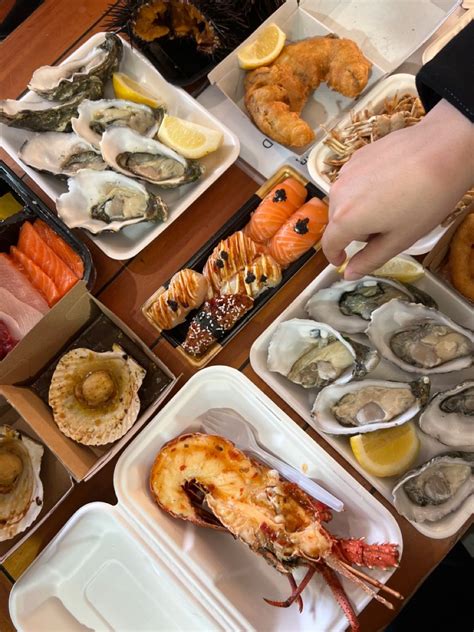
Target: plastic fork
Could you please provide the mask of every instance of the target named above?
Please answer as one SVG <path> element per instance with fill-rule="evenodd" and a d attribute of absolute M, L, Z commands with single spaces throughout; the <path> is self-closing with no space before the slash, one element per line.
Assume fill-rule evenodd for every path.
<path fill-rule="evenodd" d="M 239 448 L 251 452 L 267 465 L 277 470 L 286 479 L 295 483 L 314 498 L 322 502 L 333 510 L 339 512 L 344 510 L 344 503 L 311 479 L 288 464 L 264 449 L 259 445 L 253 429 L 242 416 L 232 409 L 222 408 L 216 408 L 209 410 L 197 419 L 206 432 L 224 436 L 230 440 Z"/>

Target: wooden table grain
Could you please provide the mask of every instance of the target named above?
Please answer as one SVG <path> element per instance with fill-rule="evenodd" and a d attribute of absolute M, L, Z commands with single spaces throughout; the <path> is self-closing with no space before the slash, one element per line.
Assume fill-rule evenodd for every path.
<path fill-rule="evenodd" d="M 83 233 L 79 233 L 91 250 L 97 271 L 94 293 L 141 337 L 180 379 L 179 389 L 194 372 L 172 346 L 158 336 L 141 314 L 140 308 L 145 299 L 193 255 L 259 186 L 237 163 L 216 182 L 167 230 L 138 255 L 129 261 L 113 261 L 103 254 Z M 249 363 L 249 351 L 254 340 L 327 264 L 320 251 L 309 260 L 286 286 L 282 288 L 214 360 L 211 364 L 225 364 L 240 370 L 274 401 L 361 484 L 372 493 L 395 517 L 403 533 L 404 553 L 400 566 L 389 581 L 389 585 L 400 591 L 408 600 L 431 571 L 437 566 L 469 525 L 465 525 L 455 537 L 442 540 L 431 540 L 421 535 L 386 502 L 359 473 L 346 462 L 255 374 Z M 78 3 L 67 0 L 47 0 L 0 45 L 0 98 L 16 98 L 23 92 L 34 69 L 43 64 L 56 63 L 94 33 L 103 29 L 104 16 L 110 8 L 110 0 L 84 0 Z M 13 583 L 77 509 L 86 503 L 96 500 L 115 503 L 112 481 L 115 458 L 89 482 L 79 484 L 54 513 L 1 567 L 0 578 L 0 630 L 7 632 L 13 630 L 8 611 L 8 595 Z M 385 627 L 394 617 L 397 611 L 391 612 L 373 600 L 360 616 L 362 632 L 375 632 Z M 51 206 L 50 201 L 9 157 L 0 148 L 0 157 Z"/>

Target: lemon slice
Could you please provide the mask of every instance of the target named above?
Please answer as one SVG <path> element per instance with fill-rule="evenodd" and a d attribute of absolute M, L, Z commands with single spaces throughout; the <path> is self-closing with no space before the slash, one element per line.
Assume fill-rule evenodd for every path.
<path fill-rule="evenodd" d="M 273 62 L 281 52 L 285 44 L 286 39 L 286 35 L 276 24 L 272 23 L 262 31 L 258 38 L 242 49 L 237 54 L 240 67 L 247 70 L 256 68 Z"/>
<path fill-rule="evenodd" d="M 158 136 L 159 140 L 179 153 L 186 158 L 195 159 L 200 158 L 218 149 L 223 139 L 223 134 L 219 131 L 169 115 L 165 115 L 159 129 Z"/>
<path fill-rule="evenodd" d="M 113 88 L 116 98 L 131 101 L 149 106 L 155 108 L 163 104 L 163 102 L 145 88 L 139 83 L 124 73 L 117 72 L 112 75 Z"/>
<path fill-rule="evenodd" d="M 409 422 L 400 426 L 389 428 L 352 436 L 349 441 L 354 455 L 361 467 L 369 473 L 378 477 L 388 477 L 400 475 L 406 471 L 414 462 L 419 452 L 420 442 L 413 422 Z"/>
<path fill-rule="evenodd" d="M 404 283 L 412 283 L 424 276 L 424 268 L 419 262 L 412 260 L 401 255 L 393 258 L 370 274 L 374 276 L 387 277 L 393 278 Z M 337 268 L 337 272 L 342 276 L 351 258 L 347 258 L 343 264 Z"/>

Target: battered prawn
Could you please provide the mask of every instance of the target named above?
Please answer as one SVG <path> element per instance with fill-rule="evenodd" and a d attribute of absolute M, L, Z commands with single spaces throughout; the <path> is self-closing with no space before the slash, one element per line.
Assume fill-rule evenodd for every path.
<path fill-rule="evenodd" d="M 450 272 L 453 284 L 457 290 L 470 300 L 474 302 L 474 212 L 470 212 L 464 219 L 458 227 L 451 241 L 449 257 Z"/>

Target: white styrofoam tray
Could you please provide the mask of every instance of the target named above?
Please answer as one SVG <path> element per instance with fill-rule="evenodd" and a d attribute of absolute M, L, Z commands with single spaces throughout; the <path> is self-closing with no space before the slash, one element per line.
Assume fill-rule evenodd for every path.
<path fill-rule="evenodd" d="M 347 623 L 329 588 L 318 575 L 304 591 L 305 608 L 301 615 L 295 605 L 287 610 L 266 605 L 262 598 L 286 598 L 290 592 L 287 580 L 260 557 L 227 534 L 180 521 L 163 512 L 152 499 L 148 485 L 150 469 L 157 453 L 164 443 L 184 432 L 200 428 L 195 418 L 211 408 L 230 407 L 247 419 L 258 433 L 261 443 L 297 468 L 302 468 L 343 500 L 346 508 L 327 525 L 331 533 L 343 537 L 365 537 L 368 543 L 390 542 L 398 544 L 402 554 L 402 535 L 393 516 L 249 380 L 235 369 L 218 366 L 202 370 L 189 381 L 124 452 L 115 469 L 114 484 L 118 499 L 116 507 L 101 503 L 89 504 L 78 511 L 38 557 L 15 585 L 10 595 L 10 614 L 17 629 L 26 632 L 85 632 L 86 628 L 135 632 L 148 630 L 252 630 L 334 632 L 345 630 Z M 361 612 L 371 598 L 349 581 L 341 580 L 356 611 Z M 385 583 L 395 570 L 367 571 Z"/>
<path fill-rule="evenodd" d="M 269 371 L 267 367 L 267 353 L 270 340 L 279 323 L 294 318 L 309 318 L 303 307 L 311 296 L 319 289 L 328 287 L 341 278 L 334 266 L 329 265 L 288 307 L 261 335 L 253 344 L 250 355 L 251 364 L 256 373 L 308 423 L 318 432 L 310 413 L 317 393 L 315 389 L 305 389 L 291 382 L 282 375 Z M 442 311 L 462 325 L 472 329 L 474 325 L 472 309 L 468 304 L 428 271 L 425 271 L 425 276 L 413 284 L 426 292 L 435 300 Z M 432 538 L 444 538 L 454 535 L 474 511 L 474 497 L 470 496 L 460 510 L 435 523 L 412 523 L 415 528 L 423 534 Z M 392 490 L 396 482 L 396 478 L 379 478 L 371 475 L 361 468 L 353 455 L 348 437 L 319 433 L 389 501 L 393 503 Z M 431 375 L 432 393 L 451 387 L 465 380 L 474 378 L 474 366 L 455 373 Z M 367 378 L 406 381 L 414 380 L 414 374 L 405 373 L 382 358 L 376 369 L 369 374 Z M 421 447 L 415 466 L 419 465 L 436 455 L 451 449 L 423 433 L 418 429 Z"/>
<path fill-rule="evenodd" d="M 406 93 L 417 95 L 414 75 L 406 74 L 396 74 L 388 77 L 379 82 L 371 91 L 358 101 L 352 112 L 357 113 L 367 108 L 379 111 L 383 105 L 385 98 L 391 98 L 397 94 L 401 95 Z M 328 168 L 325 162 L 333 152 L 324 142 L 329 134 L 326 134 L 317 142 L 309 154 L 307 165 L 310 176 L 314 183 L 328 195 L 330 190 L 330 181 L 323 172 Z M 439 225 L 420 239 L 407 250 L 407 254 L 416 255 L 424 254 L 430 251 L 449 227 Z M 351 113 L 347 112 L 339 121 L 334 129 L 339 130 L 351 123 Z"/>
<path fill-rule="evenodd" d="M 123 56 L 119 71 L 124 72 L 166 103 L 169 114 L 221 131 L 223 135 L 223 144 L 219 149 L 200 160 L 205 168 L 205 174 L 196 182 L 171 190 L 163 190 L 146 182 L 147 188 L 158 193 L 166 202 L 170 208 L 169 219 L 164 223 L 143 223 L 127 227 L 117 234 L 90 235 L 91 239 L 111 258 L 122 260 L 133 257 L 165 230 L 215 181 L 219 178 L 238 157 L 240 148 L 238 137 L 213 115 L 185 91 L 168 83 L 147 59 L 123 39 Z M 34 133 L 0 124 L 0 144 L 11 156 L 45 192 L 54 201 L 67 190 L 66 182 L 56 177 L 39 172 L 20 161 L 18 151 L 26 139 L 30 138 Z M 61 63 L 84 57 L 104 36 L 103 32 L 94 35 Z M 39 99 L 33 92 L 26 92 L 21 101 L 34 101 Z M 109 80 L 105 92 L 106 98 L 113 98 L 113 89 Z"/>

